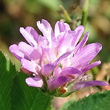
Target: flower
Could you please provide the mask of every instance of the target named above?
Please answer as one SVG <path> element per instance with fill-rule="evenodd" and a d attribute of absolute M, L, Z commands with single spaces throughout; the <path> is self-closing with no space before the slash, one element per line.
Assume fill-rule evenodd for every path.
<path fill-rule="evenodd" d="M 81 41 L 79 43 L 79 40 L 84 30 L 84 27 L 80 25 L 74 31 L 70 29 L 69 25 L 61 21 L 56 22 L 54 30 L 54 32 L 51 26 L 47 21 L 43 19 L 42 22 L 38 21 L 37 25 L 39 29 L 42 33 L 42 35 L 40 35 L 31 27 L 26 27 L 25 29 L 22 27 L 20 28 L 20 32 L 23 36 L 26 39 L 27 43 L 21 41 L 18 45 L 14 44 L 9 47 L 10 52 L 20 61 L 22 66 L 21 70 L 31 76 L 27 78 L 26 77 L 26 81 L 27 85 L 35 87 L 41 88 L 42 91 L 47 92 L 50 94 L 54 94 L 56 96 L 66 96 L 75 91 L 85 87 L 92 86 L 99 86 L 101 85 L 104 86 L 108 84 L 102 81 L 87 81 L 88 77 L 84 75 L 86 71 L 87 71 L 101 63 L 100 61 L 97 61 L 90 64 L 91 60 L 99 53 L 103 46 L 99 43 L 95 43 L 89 44 L 85 46 L 86 43 L 88 39 L 89 33 L 88 31 L 83 37 Z"/>

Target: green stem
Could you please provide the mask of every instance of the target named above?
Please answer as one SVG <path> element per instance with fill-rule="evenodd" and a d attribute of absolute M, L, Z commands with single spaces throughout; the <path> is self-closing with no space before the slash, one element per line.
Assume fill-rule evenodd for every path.
<path fill-rule="evenodd" d="M 85 26 L 86 24 L 88 13 L 89 0 L 84 0 L 84 3 L 82 12 L 82 16 L 81 25 Z"/>
<path fill-rule="evenodd" d="M 41 74 L 39 74 L 42 80 L 43 80 L 43 84 L 42 91 L 45 91 L 46 93 L 47 89 L 47 85 L 46 78 Z"/>
<path fill-rule="evenodd" d="M 69 24 L 71 21 L 71 20 L 70 16 L 66 10 L 61 4 L 60 7 L 62 10 L 64 14 L 65 19 Z"/>

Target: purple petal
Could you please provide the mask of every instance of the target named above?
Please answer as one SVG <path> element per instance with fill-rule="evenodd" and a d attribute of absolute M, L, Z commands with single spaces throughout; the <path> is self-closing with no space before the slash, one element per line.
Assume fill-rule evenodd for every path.
<path fill-rule="evenodd" d="M 66 52 L 68 51 L 66 50 L 72 49 L 71 44 L 73 37 L 74 31 L 68 31 L 59 42 L 58 50 L 58 54 L 61 55 L 65 53 Z"/>
<path fill-rule="evenodd" d="M 25 57 L 26 56 L 31 60 L 36 60 L 40 58 L 41 56 L 39 52 L 35 49 L 29 45 L 24 42 L 21 42 L 17 45 L 19 46 L 19 50 L 24 53 Z"/>
<path fill-rule="evenodd" d="M 53 49 L 47 48 L 42 48 L 42 59 L 44 62 L 45 63 L 50 62 L 54 62 L 56 59 L 56 51 L 55 51 L 53 47 Z"/>
<path fill-rule="evenodd" d="M 97 55 L 102 48 L 102 45 L 99 43 L 91 43 L 93 44 L 89 44 L 82 49 L 81 51 L 74 55 L 73 59 L 71 60 L 73 67 L 82 68 L 84 68 L 84 66 L 88 65 L 93 58 Z"/>
<path fill-rule="evenodd" d="M 18 45 L 19 49 L 23 54 L 24 52 L 24 55 L 29 56 L 31 52 L 32 52 L 34 48 L 29 45 L 28 44 L 24 42 L 20 42 Z"/>
<path fill-rule="evenodd" d="M 48 88 L 52 90 L 57 88 L 65 84 L 65 83 L 70 79 L 65 76 L 61 76 L 52 81 L 48 81 Z"/>
<path fill-rule="evenodd" d="M 37 64 L 28 60 L 24 59 L 22 59 L 21 62 L 22 67 L 27 70 L 31 72 L 37 73 L 36 72 L 36 68 Z"/>
<path fill-rule="evenodd" d="M 28 77 L 30 78 L 26 78 L 26 80 L 25 80 L 28 86 L 37 87 L 42 87 L 43 83 L 42 79 L 38 77 Z"/>
<path fill-rule="evenodd" d="M 85 67 L 82 71 L 83 72 L 85 72 L 96 66 L 97 66 L 102 63 L 100 62 L 102 61 L 98 61 L 94 62 L 91 64 Z"/>
<path fill-rule="evenodd" d="M 19 50 L 18 46 L 15 44 L 14 44 L 9 47 L 9 51 L 19 60 L 22 60 L 20 59 L 24 57 L 24 54 L 20 51 Z"/>
<path fill-rule="evenodd" d="M 52 72 L 55 67 L 55 65 L 51 64 L 47 64 L 43 66 L 41 72 L 41 74 L 45 76 L 49 76 Z"/>
<path fill-rule="evenodd" d="M 55 37 L 57 38 L 60 33 L 63 32 L 68 32 L 66 31 L 71 30 L 68 24 L 63 22 L 64 21 L 58 21 L 55 25 Z"/>
<path fill-rule="evenodd" d="M 81 71 L 73 67 L 67 67 L 65 68 L 64 68 L 60 74 L 66 76 L 68 75 L 79 74 L 81 73 Z"/>
<path fill-rule="evenodd" d="M 42 18 L 41 24 L 39 20 L 37 23 L 37 25 L 39 29 L 43 34 L 45 38 L 46 37 L 50 43 L 51 41 L 54 36 L 54 34 L 51 26 L 48 21 L 47 21 L 43 19 Z"/>
<path fill-rule="evenodd" d="M 36 46 L 37 48 L 37 43 L 34 39 L 32 35 L 29 33 L 28 32 L 26 28 L 25 30 L 22 26 L 20 29 L 20 32 L 27 41 L 31 46 Z"/>
<path fill-rule="evenodd" d="M 81 37 L 84 30 L 84 26 L 81 25 L 79 26 L 74 30 L 75 32 L 73 35 L 73 37 L 72 44 L 70 44 L 74 47 L 78 42 L 80 38 Z"/>
<path fill-rule="evenodd" d="M 55 78 L 59 77 L 61 72 L 61 68 L 60 67 L 56 67 L 53 73 L 53 77 Z"/>
<path fill-rule="evenodd" d="M 75 54 L 82 49 L 86 42 L 87 42 L 89 34 L 89 32 L 87 32 L 84 36 L 83 38 L 80 42 L 75 48 L 74 53 Z"/>
<path fill-rule="evenodd" d="M 34 40 L 38 43 L 38 40 L 39 36 L 35 29 L 29 26 L 24 29 L 32 36 Z"/>
<path fill-rule="evenodd" d="M 69 56 L 72 52 L 73 51 L 69 51 L 65 53 L 58 58 L 54 63 L 55 66 L 56 64 L 56 66 L 64 59 Z"/>
<path fill-rule="evenodd" d="M 69 55 L 71 54 L 71 52 L 67 52 L 65 53 L 56 60 L 55 62 L 51 64 L 47 64 L 42 67 L 42 72 L 41 73 L 45 76 L 49 76 L 58 64 L 65 58 Z"/>
<path fill-rule="evenodd" d="M 36 60 L 41 58 L 41 54 L 35 49 L 31 52 L 30 56 L 29 54 L 31 60 Z"/>
<path fill-rule="evenodd" d="M 72 89 L 74 90 L 78 90 L 86 87 L 93 86 L 104 86 L 108 85 L 106 82 L 102 81 L 86 81 L 88 82 L 82 81 L 84 82 L 80 82 L 76 83 Z"/>

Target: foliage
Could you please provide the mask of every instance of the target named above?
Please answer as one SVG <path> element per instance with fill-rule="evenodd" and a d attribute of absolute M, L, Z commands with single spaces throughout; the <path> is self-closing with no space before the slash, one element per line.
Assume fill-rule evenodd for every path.
<path fill-rule="evenodd" d="M 21 72 L 16 72 L 15 67 L 10 61 L 6 60 L 1 51 L 0 53 L 0 110 L 45 110 L 43 109 L 48 110 L 50 109 L 50 105 L 51 97 L 44 94 L 36 88 L 30 87 L 25 84 L 25 78 L 28 76 Z"/>
<path fill-rule="evenodd" d="M 11 61 L 6 60 L 1 51 L 0 53 L 0 110 L 11 110 L 11 100 L 10 93 L 13 80 L 14 77 L 16 73 L 15 67 L 9 62 Z"/>
<path fill-rule="evenodd" d="M 76 102 L 72 101 L 66 103 L 60 110 L 109 110 L 110 108 L 110 102 L 109 104 L 110 100 L 110 91 L 106 91 L 103 93 L 97 93 L 84 98 Z"/>

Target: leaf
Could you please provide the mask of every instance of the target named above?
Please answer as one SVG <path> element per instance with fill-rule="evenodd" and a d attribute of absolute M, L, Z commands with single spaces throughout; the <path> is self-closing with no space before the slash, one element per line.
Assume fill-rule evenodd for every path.
<path fill-rule="evenodd" d="M 76 102 L 72 102 L 66 103 L 66 105 L 64 103 L 64 106 L 59 110 L 110 110 L 110 91 L 106 91 L 103 93 L 97 93 L 93 95 L 91 95 L 80 100 Z M 67 108 L 66 106 L 67 105 Z"/>
<path fill-rule="evenodd" d="M 44 94 L 36 88 L 27 86 L 25 82 L 25 77 L 26 79 L 27 75 L 21 72 L 20 72 L 16 78 L 14 79 L 14 83 L 12 89 L 11 96 L 12 94 L 12 110 L 49 110 L 50 106 L 50 104 L 52 97 L 49 96 Z"/>
<path fill-rule="evenodd" d="M 11 110 L 11 99 L 10 94 L 12 82 L 16 72 L 15 67 L 16 66 L 13 66 L 11 62 L 7 60 L 6 59 L 0 50 L 0 110 Z"/>
<path fill-rule="evenodd" d="M 25 82 L 25 77 L 26 79 L 27 75 L 21 72 L 20 73 L 16 72 L 15 66 L 9 61 L 7 60 L 6 59 L 2 53 L 1 51 L 0 54 L 0 110 L 49 110 L 50 108 L 50 104 L 52 97 L 48 96 L 44 94 L 36 88 L 27 86 Z"/>

